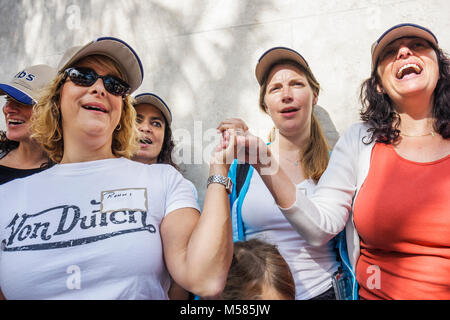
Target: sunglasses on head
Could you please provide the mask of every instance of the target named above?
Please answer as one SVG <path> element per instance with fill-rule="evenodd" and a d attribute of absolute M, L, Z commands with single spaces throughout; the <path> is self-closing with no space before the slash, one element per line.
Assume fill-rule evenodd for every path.
<path fill-rule="evenodd" d="M 62 84 L 68 78 L 77 85 L 87 87 L 91 86 L 100 78 L 103 80 L 104 88 L 110 93 L 117 96 L 125 96 L 130 91 L 130 86 L 126 82 L 115 76 L 111 75 L 99 76 L 93 69 L 84 67 L 72 67 L 64 70 L 64 77 L 62 80 Z"/>

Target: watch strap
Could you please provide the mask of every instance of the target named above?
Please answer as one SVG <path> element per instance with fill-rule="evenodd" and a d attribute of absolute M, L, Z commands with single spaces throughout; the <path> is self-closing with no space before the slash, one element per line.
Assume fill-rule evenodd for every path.
<path fill-rule="evenodd" d="M 232 189 L 232 182 L 230 178 L 219 175 L 211 175 L 207 180 L 207 187 L 212 183 L 218 183 L 224 185 L 228 193 L 231 193 Z"/>

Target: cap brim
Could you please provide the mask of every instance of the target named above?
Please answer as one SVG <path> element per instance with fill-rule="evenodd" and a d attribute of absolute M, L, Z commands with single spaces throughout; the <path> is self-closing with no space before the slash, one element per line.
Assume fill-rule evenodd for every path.
<path fill-rule="evenodd" d="M 291 60 L 298 63 L 304 67 L 309 68 L 308 64 L 304 58 L 296 51 L 289 48 L 283 47 L 274 47 L 265 52 L 261 57 L 258 62 L 255 69 L 255 73 L 258 83 L 262 85 L 264 77 L 271 66 L 278 61 L 285 60 Z"/>
<path fill-rule="evenodd" d="M 10 85 L 4 84 L 0 84 L 0 90 L 15 100 L 23 104 L 29 105 L 33 105 L 34 104 L 34 100 L 28 95 L 22 91 Z"/>
<path fill-rule="evenodd" d="M 386 31 L 372 46 L 372 71 L 374 71 L 378 59 L 384 48 L 392 42 L 400 38 L 407 37 L 418 37 L 426 40 L 433 44 L 437 48 L 439 47 L 437 39 L 431 31 L 425 28 L 418 25 L 410 24 L 400 24 L 402 25 L 395 26 Z"/>
<path fill-rule="evenodd" d="M 126 80 L 130 87 L 130 93 L 136 90 L 141 84 L 143 79 L 144 73 L 142 64 L 136 52 L 127 44 L 123 41 L 119 39 L 111 37 L 103 37 L 89 43 L 82 47 L 75 47 L 66 53 L 58 67 L 59 72 L 63 71 L 74 64 L 74 63 L 82 58 L 95 54 L 107 56 L 117 63 L 125 74 L 127 78 Z M 66 58 L 67 55 L 70 59 Z"/>
<path fill-rule="evenodd" d="M 137 101 L 134 104 L 135 106 L 141 104 L 149 104 L 154 106 L 159 109 L 164 116 L 169 126 L 171 125 L 172 119 L 172 115 L 170 110 L 163 100 L 161 98 L 154 94 L 148 93 L 142 93 L 133 98 Z"/>

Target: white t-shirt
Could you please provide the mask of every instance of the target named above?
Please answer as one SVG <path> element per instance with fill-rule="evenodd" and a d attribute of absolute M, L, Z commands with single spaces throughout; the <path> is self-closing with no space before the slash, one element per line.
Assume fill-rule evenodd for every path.
<path fill-rule="evenodd" d="M 338 267 L 338 263 L 331 243 L 318 247 L 314 247 L 310 245 L 296 232 L 280 210 L 270 192 L 265 185 L 259 174 L 254 170 L 247 193 L 242 205 L 242 217 L 245 228 L 246 239 L 258 238 L 272 244 L 276 245 L 280 253 L 288 263 L 296 285 L 296 300 L 302 300 L 309 299 L 321 294 L 332 287 L 331 277 Z M 297 185 L 297 189 L 303 189 L 307 196 L 310 196 L 313 192 L 315 185 L 313 180 L 307 179 Z"/>
<path fill-rule="evenodd" d="M 7 299 L 168 299 L 167 292 L 170 285 L 170 278 L 164 262 L 160 230 L 160 224 L 167 214 L 179 208 L 190 207 L 199 209 L 191 186 L 173 166 L 163 164 L 147 165 L 122 158 L 79 163 L 58 165 L 27 178 L 19 179 L 0 187 L 1 212 L 0 217 L 0 286 Z"/>

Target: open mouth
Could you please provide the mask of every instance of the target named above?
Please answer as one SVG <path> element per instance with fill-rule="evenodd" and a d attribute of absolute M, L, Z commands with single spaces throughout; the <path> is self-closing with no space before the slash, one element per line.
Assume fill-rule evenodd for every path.
<path fill-rule="evenodd" d="M 93 111 L 97 111 L 105 113 L 107 113 L 106 109 L 100 107 L 98 106 L 86 105 L 81 107 L 87 110 Z"/>
<path fill-rule="evenodd" d="M 25 123 L 26 122 L 22 120 L 10 119 L 8 121 L 8 125 L 15 126 L 20 125 Z"/>
<path fill-rule="evenodd" d="M 288 114 L 298 111 L 298 108 L 292 107 L 289 107 L 282 109 L 281 113 L 284 114 Z"/>
<path fill-rule="evenodd" d="M 400 68 L 396 75 L 397 77 L 397 79 L 403 79 L 406 75 L 413 74 L 419 74 L 422 72 L 422 68 L 418 65 L 414 63 L 410 63 L 405 65 Z"/>
<path fill-rule="evenodd" d="M 151 140 L 148 138 L 143 138 L 145 139 L 140 139 L 140 142 L 141 144 L 150 145 L 152 144 L 152 140 Z"/>

